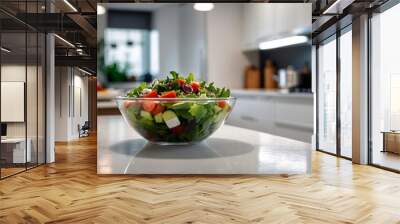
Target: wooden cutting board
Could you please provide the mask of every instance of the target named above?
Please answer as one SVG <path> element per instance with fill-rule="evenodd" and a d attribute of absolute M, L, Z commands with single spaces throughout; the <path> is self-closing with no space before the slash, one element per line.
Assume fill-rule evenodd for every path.
<path fill-rule="evenodd" d="M 248 66 L 245 70 L 245 88 L 248 89 L 256 89 L 260 88 L 260 71 L 257 67 L 253 66 Z"/>
<path fill-rule="evenodd" d="M 278 85 L 275 79 L 274 80 L 274 76 L 276 73 L 276 68 L 271 60 L 267 60 L 264 69 L 264 87 L 267 89 L 275 89 L 279 86 Z"/>

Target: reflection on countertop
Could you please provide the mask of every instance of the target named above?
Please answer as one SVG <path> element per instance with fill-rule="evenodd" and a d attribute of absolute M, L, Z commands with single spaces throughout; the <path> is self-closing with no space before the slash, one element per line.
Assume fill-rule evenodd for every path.
<path fill-rule="evenodd" d="M 260 132 L 227 125 L 223 126 L 209 138 L 201 143 L 182 146 L 162 146 L 153 144 L 146 141 L 135 131 L 126 124 L 121 116 L 98 116 L 98 129 L 103 131 L 98 132 L 98 167 L 98 174 L 264 174 L 303 174 L 311 172 L 311 148 L 310 144 L 305 143 Z"/>

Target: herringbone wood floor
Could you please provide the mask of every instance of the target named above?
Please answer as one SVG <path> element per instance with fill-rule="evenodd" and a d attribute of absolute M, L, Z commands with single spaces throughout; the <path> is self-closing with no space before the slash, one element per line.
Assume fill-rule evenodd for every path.
<path fill-rule="evenodd" d="M 57 163 L 40 167 L 10 178 L 0 181 L 0 223 L 164 223 L 314 223 L 400 223 L 400 175 L 375 168 L 366 166 L 353 165 L 348 161 L 317 152 L 313 153 L 313 173 L 309 175 L 278 176 L 96 176 L 96 138 L 90 137 L 80 141 L 57 145 Z"/>

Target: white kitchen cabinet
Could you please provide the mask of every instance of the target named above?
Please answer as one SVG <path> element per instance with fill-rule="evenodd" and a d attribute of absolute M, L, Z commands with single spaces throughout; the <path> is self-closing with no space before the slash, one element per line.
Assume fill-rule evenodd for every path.
<path fill-rule="evenodd" d="M 237 97 L 237 102 L 230 116 L 227 121 L 228 124 L 264 132 L 298 140 L 306 142 L 311 142 L 311 137 L 313 133 L 313 94 L 291 93 L 282 93 L 253 90 L 233 90 L 232 92 L 233 96 Z"/>
<path fill-rule="evenodd" d="M 255 98 L 241 97 L 237 99 L 236 105 L 229 119 L 229 123 L 242 127 L 260 131 L 270 133 L 274 133 L 273 127 L 274 113 L 273 106 L 273 102 L 271 98 Z"/>
<path fill-rule="evenodd" d="M 275 103 L 275 123 L 288 126 L 296 127 L 312 131 L 313 127 L 313 102 L 307 98 L 299 98 L 283 97 L 279 97 L 281 98 L 276 98 Z"/>
<path fill-rule="evenodd" d="M 259 16 L 257 12 L 257 8 L 256 6 L 255 8 L 253 4 L 244 4 L 243 7 L 243 24 L 242 22 L 243 28 L 242 27 L 243 33 L 243 38 L 242 36 L 243 42 L 243 48 L 246 49 L 253 49 L 257 46 L 252 46 L 252 44 L 255 44 L 254 39 L 257 35 L 256 33 L 259 28 L 258 25 L 261 23 L 256 23 L 255 20 L 256 17 Z"/>
<path fill-rule="evenodd" d="M 243 14 L 244 21 L 243 24 L 243 50 L 251 50 L 258 49 L 258 44 L 264 41 L 283 37 L 304 32 L 311 29 L 311 3 L 295 3 L 291 4 L 279 3 L 252 3 L 244 5 Z"/>

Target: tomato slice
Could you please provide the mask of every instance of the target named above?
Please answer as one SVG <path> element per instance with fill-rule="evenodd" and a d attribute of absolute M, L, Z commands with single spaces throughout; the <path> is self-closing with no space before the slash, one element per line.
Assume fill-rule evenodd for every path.
<path fill-rule="evenodd" d="M 194 92 L 198 92 L 200 88 L 200 86 L 199 82 L 193 82 L 190 84 Z"/>
<path fill-rule="evenodd" d="M 158 97 L 158 95 L 156 91 L 153 90 L 147 94 L 142 97 L 144 98 L 154 98 Z"/>
<path fill-rule="evenodd" d="M 154 110 L 156 106 L 156 103 L 152 101 L 146 101 L 142 103 L 143 109 L 148 112 L 150 112 Z"/>
<path fill-rule="evenodd" d="M 161 98 L 176 98 L 176 93 L 173 89 L 172 91 L 164 92 L 162 95 L 161 93 Z"/>
<path fill-rule="evenodd" d="M 160 104 L 156 104 L 155 108 L 151 111 L 152 115 L 155 115 L 164 111 L 165 109 L 165 107 Z"/>
<path fill-rule="evenodd" d="M 224 108 L 226 105 L 226 101 L 220 101 L 219 100 L 218 105 L 220 108 Z"/>
<path fill-rule="evenodd" d="M 140 103 L 135 101 L 124 101 L 123 106 L 128 109 L 129 108 L 140 108 Z"/>

